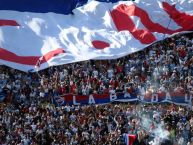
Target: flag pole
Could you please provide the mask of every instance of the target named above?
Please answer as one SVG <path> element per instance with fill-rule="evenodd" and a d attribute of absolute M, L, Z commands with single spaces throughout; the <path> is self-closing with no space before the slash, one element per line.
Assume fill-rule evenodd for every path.
<path fill-rule="evenodd" d="M 171 16 L 168 24 L 167 26 L 167 30 L 171 22 Z M 165 32 L 162 40 L 162 42 L 165 38 L 165 34 L 166 36 Z M 177 6 L 175 5 L 179 2 L 177 1 L 174 5 L 175 8 Z"/>
<path fill-rule="evenodd" d="M 39 73 L 39 68 L 41 65 L 41 61 L 43 58 L 44 57 L 40 57 L 37 61 L 35 66 L 37 71 L 36 72 L 39 78 L 41 79 L 42 78 Z"/>
<path fill-rule="evenodd" d="M 167 26 L 167 30 L 171 22 L 171 16 L 168 24 Z M 162 42 L 165 38 L 166 33 L 164 33 L 162 40 Z"/>

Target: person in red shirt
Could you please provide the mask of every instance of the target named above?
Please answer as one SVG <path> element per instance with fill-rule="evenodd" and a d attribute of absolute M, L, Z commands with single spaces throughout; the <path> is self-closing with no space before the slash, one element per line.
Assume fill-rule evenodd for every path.
<path fill-rule="evenodd" d="M 70 92 L 71 94 L 75 94 L 76 93 L 76 89 L 77 87 L 75 83 L 73 82 L 70 86 Z"/>
<path fill-rule="evenodd" d="M 182 47 L 178 49 L 178 52 L 179 56 L 183 58 L 186 57 L 186 53 L 185 49 L 183 49 Z"/>
<path fill-rule="evenodd" d="M 66 89 L 65 85 L 62 84 L 59 88 L 59 90 L 58 90 L 60 94 L 65 94 L 66 93 Z"/>

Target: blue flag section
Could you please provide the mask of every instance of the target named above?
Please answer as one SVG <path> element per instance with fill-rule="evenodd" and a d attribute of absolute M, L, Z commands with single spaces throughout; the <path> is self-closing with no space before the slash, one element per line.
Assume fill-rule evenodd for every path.
<path fill-rule="evenodd" d="M 88 0 L 1 0 L 0 3 L 0 10 L 10 10 L 24 12 L 44 13 L 52 12 L 56 13 L 65 14 L 69 14 L 73 11 L 72 10 L 87 3 Z"/>
<path fill-rule="evenodd" d="M 0 10 L 10 10 L 24 12 L 44 13 L 52 12 L 62 14 L 71 14 L 73 9 L 84 5 L 87 4 L 88 0 L 0 0 Z M 121 0 L 98 0 L 96 1 L 103 2 L 110 2 L 114 3 L 119 1 Z M 123 0 L 125 1 L 127 0 Z"/>

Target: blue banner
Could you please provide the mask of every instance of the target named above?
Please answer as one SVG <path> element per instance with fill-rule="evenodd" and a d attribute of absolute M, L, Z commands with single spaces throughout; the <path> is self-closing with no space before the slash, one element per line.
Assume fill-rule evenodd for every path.
<path fill-rule="evenodd" d="M 172 92 L 160 92 L 158 93 L 148 93 L 144 95 L 138 95 L 126 93 L 118 93 L 111 95 L 113 94 L 93 94 L 88 96 L 84 95 L 80 95 L 66 94 L 61 96 L 57 96 L 55 97 L 55 101 L 57 104 L 58 105 L 67 105 L 65 104 L 74 105 L 79 105 L 98 104 L 104 104 L 112 102 L 125 102 L 140 101 L 146 103 L 157 103 L 168 102 L 177 104 L 182 105 L 186 105 L 190 103 L 192 99 L 192 95 L 178 93 Z"/>

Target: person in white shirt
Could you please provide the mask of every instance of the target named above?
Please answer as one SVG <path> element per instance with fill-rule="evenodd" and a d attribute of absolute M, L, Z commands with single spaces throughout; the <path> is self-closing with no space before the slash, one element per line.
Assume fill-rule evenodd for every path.
<path fill-rule="evenodd" d="M 115 88 L 114 90 L 112 86 L 109 86 L 109 94 L 112 96 L 116 95 L 115 90 Z"/>
<path fill-rule="evenodd" d="M 112 68 L 111 68 L 107 70 L 108 74 L 108 78 L 110 79 L 114 76 L 114 72 Z"/>
<path fill-rule="evenodd" d="M 93 77 L 96 78 L 98 77 L 98 71 L 97 70 L 93 70 Z"/>

